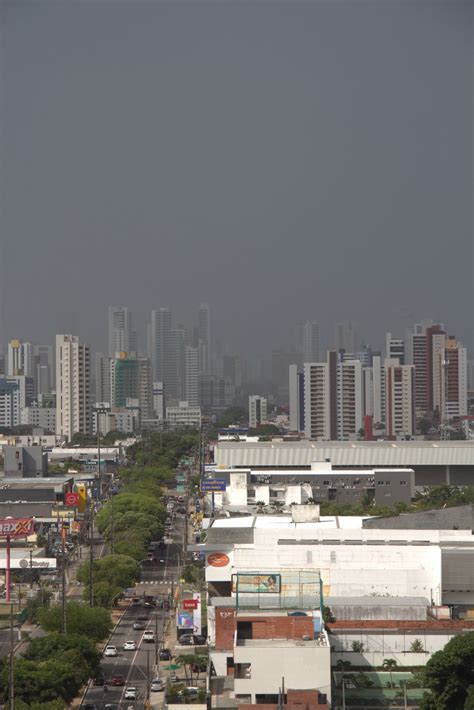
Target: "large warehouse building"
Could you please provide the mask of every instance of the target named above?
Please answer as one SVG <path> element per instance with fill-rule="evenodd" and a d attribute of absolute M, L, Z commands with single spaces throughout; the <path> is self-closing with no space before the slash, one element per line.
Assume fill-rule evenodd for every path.
<path fill-rule="evenodd" d="M 313 442 L 308 440 L 290 441 L 274 440 L 270 442 L 219 441 L 214 448 L 214 459 L 216 466 L 226 468 L 240 468 L 282 470 L 310 470 L 313 462 L 330 461 L 334 469 L 351 469 L 412 468 L 415 472 L 415 486 L 437 485 L 447 483 L 453 485 L 474 485 L 474 441 L 418 441 L 334 442 Z"/>

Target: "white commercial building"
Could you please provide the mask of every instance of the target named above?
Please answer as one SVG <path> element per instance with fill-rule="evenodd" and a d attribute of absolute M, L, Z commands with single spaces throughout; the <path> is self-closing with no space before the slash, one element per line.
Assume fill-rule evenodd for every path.
<path fill-rule="evenodd" d="M 207 552 L 206 581 L 211 584 L 218 581 L 222 596 L 232 596 L 233 580 L 237 574 L 252 573 L 277 575 L 283 570 L 317 570 L 321 576 L 323 587 L 323 597 L 423 597 L 434 605 L 440 605 L 449 598 L 450 603 L 468 603 L 474 601 L 474 589 L 455 595 L 449 589 L 449 580 L 443 593 L 442 564 L 442 551 L 460 551 L 474 559 L 474 543 L 471 530 L 381 529 L 362 528 L 363 519 L 356 516 L 344 517 L 317 516 L 320 507 L 313 505 L 293 506 L 292 515 L 253 516 L 215 520 L 207 530 L 207 543 L 193 547 Z M 219 567 L 214 566 L 208 556 L 223 553 Z"/>
<path fill-rule="evenodd" d="M 258 395 L 249 396 L 249 428 L 254 429 L 267 422 L 267 399 Z"/>
<path fill-rule="evenodd" d="M 56 335 L 56 434 L 70 439 L 77 432 L 89 434 L 91 430 L 90 389 L 90 351 L 89 346 L 80 343 L 77 336 L 66 334 Z"/>
<path fill-rule="evenodd" d="M 201 411 L 200 407 L 191 407 L 187 401 L 180 401 L 178 406 L 166 407 L 166 418 L 168 427 L 172 429 L 176 428 L 187 427 L 200 428 L 201 424 Z"/>
<path fill-rule="evenodd" d="M 165 395 L 163 382 L 153 382 L 153 409 L 155 417 L 159 420 L 163 420 L 165 417 Z"/>

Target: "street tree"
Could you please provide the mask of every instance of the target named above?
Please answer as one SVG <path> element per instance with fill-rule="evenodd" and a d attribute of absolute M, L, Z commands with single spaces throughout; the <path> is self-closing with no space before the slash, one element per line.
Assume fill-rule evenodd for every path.
<path fill-rule="evenodd" d="M 67 627 L 69 633 L 83 635 L 95 641 L 101 641 L 107 637 L 112 627 L 110 612 L 101 607 L 91 607 L 80 604 L 76 602 L 70 602 L 66 604 Z M 61 606 L 54 606 L 47 609 L 42 609 L 39 614 L 39 619 L 41 627 L 46 631 L 59 633 L 62 629 L 63 619 Z"/>
<path fill-rule="evenodd" d="M 471 688 L 474 684 L 474 632 L 453 637 L 442 649 L 431 656 L 424 669 L 423 674 L 425 687 L 429 688 L 432 694 L 424 696 L 421 706 L 422 710 L 449 710 L 456 708 L 472 707 L 473 692 Z"/>

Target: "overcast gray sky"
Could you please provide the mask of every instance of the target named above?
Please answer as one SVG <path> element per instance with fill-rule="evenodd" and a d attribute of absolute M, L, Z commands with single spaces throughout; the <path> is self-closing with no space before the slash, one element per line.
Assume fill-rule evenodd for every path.
<path fill-rule="evenodd" d="M 473 346 L 473 225 L 472 2 L 397 0 L 313 2 L 147 2 L 14 0 L 1 3 L 1 57 L 2 303 L 4 331 L 0 341 L 16 336 L 47 343 L 58 332 L 75 332 L 99 348 L 105 345 L 106 306 L 117 302 L 132 307 L 142 336 L 151 308 L 170 304 L 179 320 L 189 323 L 202 299 L 213 308 L 214 332 L 242 351 L 265 351 L 285 341 L 295 320 L 317 319 L 329 337 L 334 319 L 355 319 L 369 342 L 381 345 L 384 329 L 398 330 L 404 316 L 441 318 L 468 346 Z"/>

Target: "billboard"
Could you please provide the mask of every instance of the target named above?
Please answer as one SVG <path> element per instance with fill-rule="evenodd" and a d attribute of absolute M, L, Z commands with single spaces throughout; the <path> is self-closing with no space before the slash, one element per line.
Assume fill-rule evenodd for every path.
<path fill-rule="evenodd" d="M 222 492 L 226 490 L 227 483 L 225 479 L 209 479 L 201 481 L 201 492 Z"/>
<path fill-rule="evenodd" d="M 245 593 L 280 593 L 281 589 L 281 575 L 277 574 L 254 574 L 242 573 L 244 574 L 232 575 L 232 592 Z"/>
<path fill-rule="evenodd" d="M 178 611 L 178 621 L 177 625 L 179 629 L 187 629 L 193 632 L 193 612 L 187 611 Z"/>
<path fill-rule="evenodd" d="M 192 609 L 196 609 L 198 606 L 198 600 L 196 599 L 183 599 L 182 603 L 183 609 L 187 610 Z"/>
<path fill-rule="evenodd" d="M 209 554 L 207 558 L 207 564 L 213 567 L 224 567 L 229 565 L 230 561 L 229 556 L 223 553 L 219 552 L 214 552 Z"/>
<path fill-rule="evenodd" d="M 28 537 L 34 533 L 34 522 L 32 518 L 7 518 L 0 520 L 0 537 L 9 537 L 13 538 L 24 537 Z"/>

